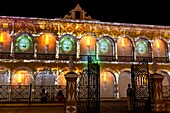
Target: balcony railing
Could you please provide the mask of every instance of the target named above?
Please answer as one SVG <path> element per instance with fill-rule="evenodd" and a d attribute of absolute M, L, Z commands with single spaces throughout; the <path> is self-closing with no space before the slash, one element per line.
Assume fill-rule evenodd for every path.
<path fill-rule="evenodd" d="M 38 53 L 37 55 L 37 59 L 40 60 L 55 60 L 56 59 L 55 54 L 42 54 Z"/>
<path fill-rule="evenodd" d="M 0 59 L 12 59 L 12 56 L 10 56 L 10 52 L 0 52 Z"/>
<path fill-rule="evenodd" d="M 137 56 L 136 59 L 137 62 L 144 61 L 142 60 L 147 60 L 148 62 L 152 62 L 152 57 L 141 57 Z"/>
<path fill-rule="evenodd" d="M 111 61 L 116 61 L 116 57 L 114 56 L 101 55 L 99 55 L 99 60 L 102 61 L 108 61 L 113 62 Z"/>
<path fill-rule="evenodd" d="M 80 55 L 80 61 L 88 61 L 88 57 L 92 57 L 90 58 L 94 60 L 96 59 L 96 55 Z"/>
<path fill-rule="evenodd" d="M 70 55 L 75 62 L 76 60 L 76 54 L 59 54 L 59 60 L 70 60 Z"/>
<path fill-rule="evenodd" d="M 156 62 L 161 63 L 169 63 L 169 58 L 167 57 L 154 57 L 156 60 Z"/>
<path fill-rule="evenodd" d="M 96 58 L 96 55 L 79 55 L 80 59 L 79 57 L 78 59 L 76 54 L 59 54 L 59 58 L 56 58 L 56 54 L 51 54 L 37 53 L 36 55 L 37 57 L 34 56 L 34 53 L 14 53 L 14 55 L 13 55 L 8 52 L 0 52 L 0 59 L 21 59 L 25 60 L 23 59 L 30 60 L 62 60 L 66 61 L 70 60 L 70 56 L 72 56 L 73 60 L 76 61 L 87 61 L 87 57 L 89 56 L 94 59 Z M 98 56 L 100 61 L 107 61 L 112 62 L 116 61 L 123 62 L 139 62 L 144 60 L 144 59 L 148 61 L 148 62 L 152 62 L 153 60 L 153 58 L 151 57 L 147 57 L 137 56 L 135 61 L 134 56 L 118 56 L 118 59 L 116 59 L 116 56 L 100 55 Z M 154 57 L 158 63 L 169 63 L 169 57 Z"/>
<path fill-rule="evenodd" d="M 118 56 L 118 61 L 121 62 L 133 62 L 134 60 L 133 56 Z"/>
<path fill-rule="evenodd" d="M 34 53 L 15 53 L 14 56 L 15 59 L 30 59 L 28 60 L 34 59 Z"/>
<path fill-rule="evenodd" d="M 65 98 L 66 96 L 66 91 L 65 86 L 51 85 L 33 85 L 35 86 L 29 85 L 0 85 L 0 103 L 29 103 L 27 102 L 34 103 L 40 103 L 42 90 L 44 88 L 48 93 L 47 102 L 50 103 L 57 102 L 57 98 L 56 97 L 58 93 L 59 90 L 62 90 Z"/>

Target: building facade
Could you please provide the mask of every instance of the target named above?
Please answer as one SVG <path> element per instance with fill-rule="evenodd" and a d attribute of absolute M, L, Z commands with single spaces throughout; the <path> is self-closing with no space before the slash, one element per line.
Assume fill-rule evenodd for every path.
<path fill-rule="evenodd" d="M 126 90 L 129 83 L 131 83 L 131 65 L 139 62 L 146 58 L 149 63 L 149 74 L 153 73 L 152 65 L 155 60 L 157 63 L 157 73 L 165 75 L 163 82 L 163 85 L 169 85 L 170 80 L 169 76 L 170 68 L 169 64 L 170 58 L 169 50 L 170 42 L 170 27 L 168 26 L 144 25 L 120 23 L 102 22 L 91 18 L 90 16 L 86 16 L 86 13 L 78 4 L 74 9 L 70 11 L 70 14 L 64 16 L 64 18 L 57 18 L 53 19 L 24 17 L 0 16 L 0 82 L 1 85 L 27 85 L 31 84 L 36 85 L 65 85 L 66 81 L 64 75 L 69 70 L 68 63 L 70 59 L 70 55 L 73 59 L 75 64 L 74 69 L 80 76 L 87 67 L 87 56 L 95 57 L 100 64 L 100 94 L 101 98 L 122 98 L 126 97 Z"/>

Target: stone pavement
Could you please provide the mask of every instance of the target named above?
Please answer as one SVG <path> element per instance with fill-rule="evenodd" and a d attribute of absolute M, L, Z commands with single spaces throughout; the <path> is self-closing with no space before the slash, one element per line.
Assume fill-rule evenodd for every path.
<path fill-rule="evenodd" d="M 36 103 L 38 104 L 0 104 L 0 113 L 65 113 L 65 105 L 64 103 L 58 104 L 55 103 L 51 104 L 53 103 L 49 104 L 51 103 L 45 104 L 40 104 Z M 101 100 L 100 105 L 100 113 L 148 113 L 146 112 L 140 112 L 142 111 L 134 112 L 130 112 L 128 111 L 127 100 L 125 99 L 109 99 L 107 100 Z"/>
<path fill-rule="evenodd" d="M 132 112 L 128 111 L 127 101 L 124 99 L 120 100 L 119 98 L 119 100 L 115 100 L 101 101 L 100 104 L 100 113 L 147 113 L 145 112 L 139 111 L 135 112 L 131 111 Z"/>
<path fill-rule="evenodd" d="M 107 101 L 101 101 L 100 104 L 100 113 L 129 113 L 127 109 L 127 104 L 126 100 L 111 100 L 113 101 L 109 100 Z"/>

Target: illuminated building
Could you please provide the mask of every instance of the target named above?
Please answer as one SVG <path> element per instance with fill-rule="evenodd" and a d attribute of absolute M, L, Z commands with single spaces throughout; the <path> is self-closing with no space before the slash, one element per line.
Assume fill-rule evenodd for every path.
<path fill-rule="evenodd" d="M 166 75 L 163 81 L 163 85 L 169 85 L 170 80 L 169 75 L 170 70 L 169 63 L 170 27 L 164 26 L 144 25 L 120 23 L 101 22 L 97 20 L 93 20 L 90 16 L 86 16 L 86 12 L 78 5 L 71 11 L 71 15 L 67 15 L 63 18 L 48 19 L 44 18 L 36 18 L 4 16 L 0 16 L 0 29 L 1 27 L 0 36 L 0 84 L 5 85 L 9 84 L 16 85 L 28 85 L 32 83 L 34 85 L 52 85 L 56 84 L 61 85 L 65 85 L 66 81 L 63 75 L 69 71 L 68 64 L 71 55 L 75 63 L 75 71 L 81 75 L 81 72 L 86 68 L 87 56 L 96 57 L 100 63 L 101 76 L 100 79 L 100 88 L 101 98 L 121 98 L 126 97 L 126 90 L 128 85 L 131 81 L 131 64 L 139 62 L 143 59 L 147 59 L 149 62 L 150 73 L 154 73 L 151 67 L 154 58 L 157 62 L 158 66 L 157 72 Z"/>

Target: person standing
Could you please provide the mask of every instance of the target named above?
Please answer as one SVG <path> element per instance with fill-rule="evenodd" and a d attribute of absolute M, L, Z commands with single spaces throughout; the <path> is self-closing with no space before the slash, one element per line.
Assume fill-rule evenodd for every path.
<path fill-rule="evenodd" d="M 127 101 L 128 107 L 128 111 L 132 111 L 133 109 L 133 102 L 132 98 L 133 94 L 132 95 L 133 92 L 132 91 L 131 84 L 128 84 L 127 93 Z"/>

